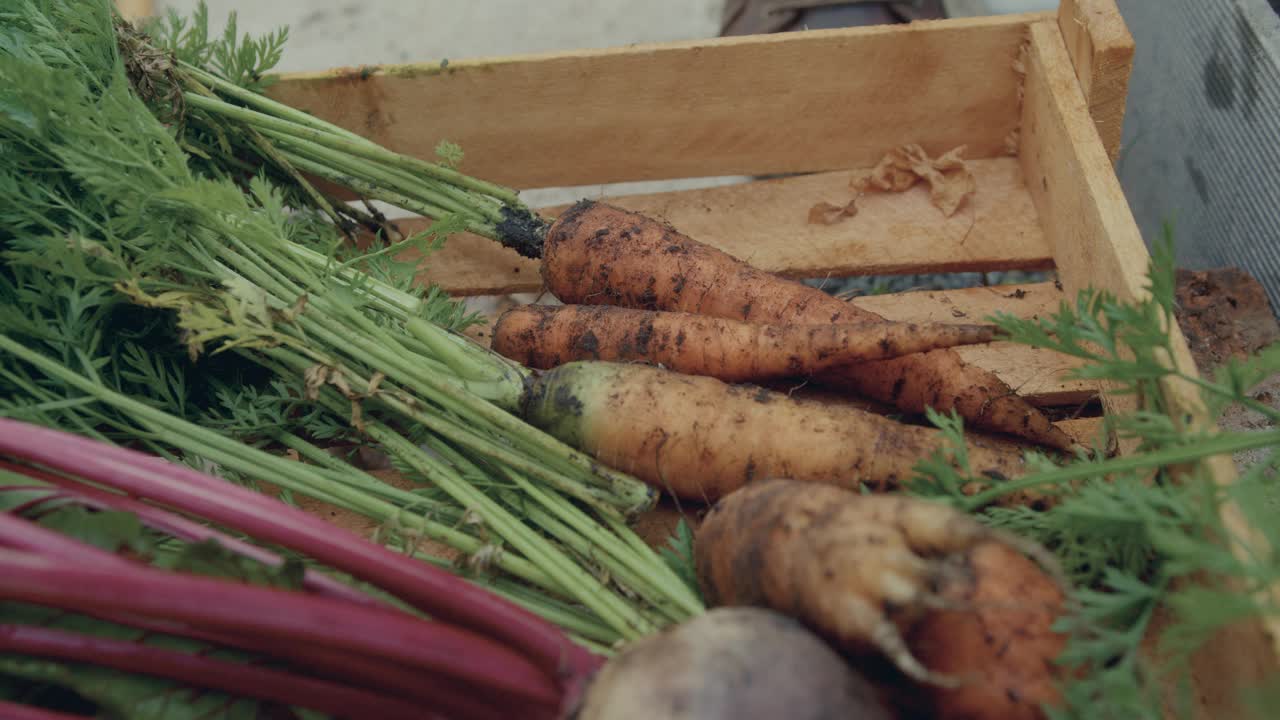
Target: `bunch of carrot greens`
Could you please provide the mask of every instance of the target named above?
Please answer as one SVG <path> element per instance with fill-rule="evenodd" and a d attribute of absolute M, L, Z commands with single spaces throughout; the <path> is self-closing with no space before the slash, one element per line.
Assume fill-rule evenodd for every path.
<path fill-rule="evenodd" d="M 191 136 L 159 120 L 133 90 L 109 4 L 84 0 L 27 1 L 1 12 L 7 40 L 0 50 L 0 199 L 0 413 L 142 448 L 248 483 L 266 483 L 377 519 L 409 551 L 423 538 L 445 544 L 469 559 L 471 573 L 596 647 L 607 647 L 701 611 L 697 594 L 626 526 L 626 518 L 653 503 L 654 492 L 635 479 L 601 465 L 517 417 L 529 372 L 466 341 L 456 332 L 475 320 L 440 292 L 414 286 L 415 265 L 396 262 L 392 252 L 359 253 L 321 212 L 290 207 L 285 194 L 297 190 L 191 146 Z M 377 446 L 423 488 L 404 491 L 381 482 L 321 448 L 345 441 Z M 270 40 L 253 52 L 225 41 L 203 49 L 213 57 L 271 61 Z M 459 213 L 441 218 L 430 234 L 401 241 L 428 247 L 472 222 Z M 294 450 L 303 462 L 282 458 L 281 450 Z M 240 132 L 235 143 L 255 142 L 250 133 Z"/>
<path fill-rule="evenodd" d="M 262 95 L 273 79 L 266 73 L 278 60 L 288 32 L 284 29 L 260 38 L 238 37 L 234 13 L 221 37 L 210 37 L 208 10 L 202 1 L 188 19 L 171 11 L 166 17 L 149 20 L 141 28 L 117 20 L 121 54 L 134 88 L 155 114 L 179 128 L 179 142 L 192 156 L 193 166 L 220 171 L 263 172 L 277 181 L 293 207 L 311 207 L 348 232 L 363 228 L 379 234 L 387 241 L 402 240 L 387 252 L 411 246 L 367 201 L 376 199 L 429 218 L 452 218 L 459 228 L 503 243 L 535 257 L 546 223 L 522 203 L 515 191 L 459 172 L 463 149 L 445 140 L 437 147 L 438 163 L 392 152 L 363 137 Z M 355 192 L 365 201 L 364 209 L 336 200 L 317 189 L 307 178 L 319 178 Z"/>

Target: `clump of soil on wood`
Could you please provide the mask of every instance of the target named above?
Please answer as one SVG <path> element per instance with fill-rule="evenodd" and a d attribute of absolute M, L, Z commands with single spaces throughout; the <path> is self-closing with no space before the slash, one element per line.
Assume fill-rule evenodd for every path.
<path fill-rule="evenodd" d="M 1212 376 L 1223 363 L 1233 359 L 1243 359 L 1280 340 L 1280 325 L 1260 283 L 1248 273 L 1238 268 L 1221 268 L 1202 271 L 1178 270 L 1176 293 L 1178 322 L 1202 375 Z M 1274 424 L 1259 413 L 1240 406 L 1231 406 L 1225 410 L 1219 422 L 1221 429 L 1233 431 L 1255 431 L 1270 427 Z M 1253 392 L 1254 400 L 1280 410 L 1280 374 L 1275 374 L 1263 381 Z M 1265 460 L 1270 451 L 1264 449 L 1237 453 L 1234 458 L 1239 472 Z"/>

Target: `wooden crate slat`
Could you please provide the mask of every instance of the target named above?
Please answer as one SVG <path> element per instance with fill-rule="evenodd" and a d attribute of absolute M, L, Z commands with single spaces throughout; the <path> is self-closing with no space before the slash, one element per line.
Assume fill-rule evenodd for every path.
<path fill-rule="evenodd" d="M 856 298 L 853 302 L 892 320 L 916 322 L 981 322 L 997 311 L 1002 311 L 1021 317 L 1029 318 L 1051 314 L 1065 295 L 1053 282 L 1011 286 L 997 286 L 933 292 L 914 292 Z M 1068 380 L 1064 377 L 1081 364 L 1079 360 L 1056 352 L 1003 342 L 956 348 L 956 352 L 966 361 L 990 371 L 1030 401 L 1039 405 L 1069 405 L 1085 403 L 1097 396 L 1097 384 L 1080 380 Z"/>
<path fill-rule="evenodd" d="M 1068 297 L 1054 282 L 1044 282 L 965 288 L 941 291 L 921 291 L 854 297 L 851 302 L 893 320 L 920 322 L 980 322 L 1000 311 L 1021 318 L 1045 317 L 1057 310 L 1059 303 Z"/>
<path fill-rule="evenodd" d="M 1012 69 L 1029 23 L 1045 13 L 729 38 L 551 54 L 410 65 L 355 68 L 284 76 L 269 91 L 275 98 L 361 134 L 396 151 L 429 158 L 440 139 L 459 143 L 467 154 L 462 169 L 472 175 L 519 188 L 580 185 L 685 177 L 818 171 L 872 165 L 889 146 L 917 141 L 934 153 L 967 143 L 975 157 L 1003 155 L 1007 136 L 1017 127 L 1017 73 Z"/>
<path fill-rule="evenodd" d="M 1058 15 L 1058 25 L 1069 52 L 1096 128 L 1112 162 L 1118 159 L 1128 92 L 1128 83 L 1135 51 L 1135 42 L 1114 0 L 1061 0 Z"/>
<path fill-rule="evenodd" d="M 1014 157 L 972 161 L 979 191 L 950 219 L 932 205 L 923 184 L 902 194 L 866 194 L 858 201 L 859 214 L 831 226 L 808 224 L 808 210 L 819 201 L 843 204 L 854 196 L 848 187 L 851 171 L 830 172 L 701 189 L 610 198 L 611 203 L 666 219 L 690 237 L 720 248 L 763 269 L 792 277 L 807 277 L 1013 269 L 1032 270 L 1052 267 L 1051 254 L 1017 161 Z M 536 292 L 542 287 L 538 263 L 523 258 L 490 240 L 473 236 L 456 236 L 428 260 L 422 278 L 458 295 Z M 426 223 L 416 220 L 403 223 L 405 230 L 418 230 Z M 556 216 L 563 207 L 545 209 L 548 217 Z"/>
<path fill-rule="evenodd" d="M 1021 157 L 1026 179 L 1054 253 L 1058 275 L 1069 293 L 1091 286 L 1112 291 L 1120 300 L 1134 300 L 1148 295 L 1145 285 L 1150 256 L 1098 134 L 1072 69 L 1070 57 L 1055 23 L 1033 24 L 1025 94 Z M 1192 385 L 1173 383 L 1166 390 L 1167 400 L 1191 422 L 1203 421 L 1207 413 Z M 1168 360 L 1183 371 L 1194 375 L 1198 371 L 1176 322 L 1169 329 L 1176 355 Z"/>

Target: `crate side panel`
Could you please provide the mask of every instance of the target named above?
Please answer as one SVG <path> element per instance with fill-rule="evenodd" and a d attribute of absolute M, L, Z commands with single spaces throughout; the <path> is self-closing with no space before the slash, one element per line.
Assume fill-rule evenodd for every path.
<path fill-rule="evenodd" d="M 1058 15 L 1058 25 L 1073 61 L 1078 79 L 1104 146 L 1113 163 L 1118 160 L 1129 81 L 1135 49 L 1134 41 L 1114 0 L 1061 0 Z"/>
<path fill-rule="evenodd" d="M 810 224 L 808 210 L 819 201 L 843 205 L 855 195 L 849 187 L 851 172 L 831 172 L 702 189 L 607 198 L 613 204 L 664 219 L 689 236 L 719 248 L 762 269 L 792 277 L 811 277 L 1016 269 L 1029 270 L 1051 268 L 1050 252 L 1015 158 L 977 160 L 972 163 L 978 191 L 950 218 L 933 206 L 923 184 L 901 194 L 865 194 L 857 201 L 858 214 L 831 225 Z M 455 236 L 427 262 L 422 276 L 454 294 L 465 295 L 537 292 L 542 286 L 538 263 L 523 258 L 488 239 L 472 236 Z M 418 219 L 401 224 L 405 230 L 420 230 L 426 223 Z M 543 213 L 553 218 L 562 208 L 547 208 Z"/>
<path fill-rule="evenodd" d="M 1090 286 L 1110 290 L 1122 299 L 1144 298 L 1148 252 L 1121 189 L 1074 72 L 1064 40 L 1055 24 L 1047 23 L 1032 26 L 1021 140 L 1023 165 L 1064 285 L 1069 292 Z M 1231 627 L 1216 636 L 1194 659 L 1194 716 L 1210 718 L 1242 716 L 1236 693 L 1249 687 L 1250 678 L 1280 669 L 1280 620 L 1271 618 Z M 1177 417 L 1188 427 L 1208 429 L 1211 422 L 1193 385 L 1172 381 L 1163 388 L 1165 399 Z M 1246 522 L 1238 508 L 1228 505 L 1223 509 L 1224 526 L 1243 543 L 1235 547 L 1242 553 L 1244 544 L 1253 545 L 1255 551 L 1266 552 L 1269 544 Z M 1166 361 L 1191 376 L 1198 372 L 1178 326 L 1174 322 L 1168 330 L 1173 337 L 1174 355 Z M 1230 484 L 1237 476 L 1230 456 L 1220 456 L 1206 460 L 1205 467 L 1217 483 Z M 1269 599 L 1272 603 L 1280 593 L 1274 588 Z"/>
<path fill-rule="evenodd" d="M 269 91 L 276 99 L 315 114 L 401 152 L 429 159 L 440 139 L 459 143 L 466 153 L 463 171 L 520 189 L 687 177 L 820 171 L 873 164 L 890 146 L 915 141 L 937 153 L 965 143 L 973 156 L 998 156 L 1018 122 L 1016 56 L 1035 14 L 755 36 L 533 56 L 405 66 L 346 68 L 324 73 L 285 76 Z"/>

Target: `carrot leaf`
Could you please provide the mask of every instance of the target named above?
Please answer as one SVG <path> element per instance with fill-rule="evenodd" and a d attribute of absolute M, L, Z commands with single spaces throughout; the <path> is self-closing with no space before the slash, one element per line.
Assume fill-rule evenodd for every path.
<path fill-rule="evenodd" d="M 207 576 L 238 580 L 250 584 L 286 589 L 297 590 L 302 589 L 305 566 L 297 557 L 288 556 L 280 566 L 271 566 L 231 551 L 212 539 L 199 542 L 183 544 L 178 552 L 174 553 L 158 564 L 169 569 Z"/>
<path fill-rule="evenodd" d="M 694 550 L 694 533 L 683 516 L 678 522 L 671 535 L 664 546 L 659 549 L 660 556 L 673 571 L 696 592 L 699 592 L 697 578 Z"/>

